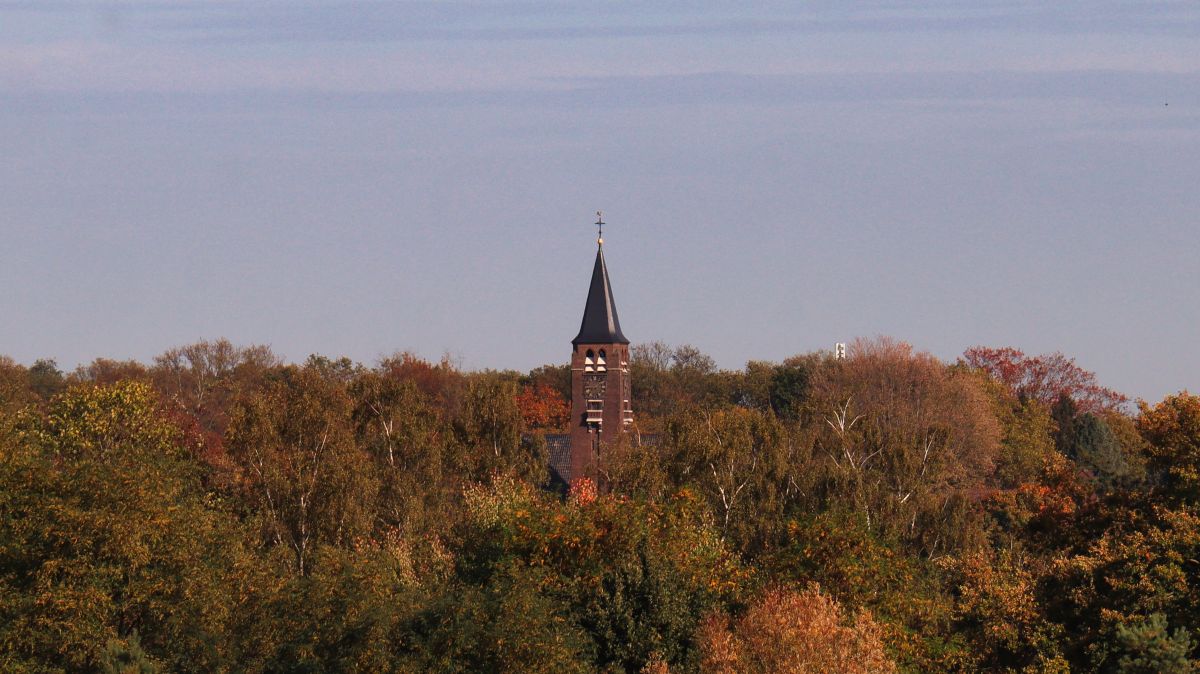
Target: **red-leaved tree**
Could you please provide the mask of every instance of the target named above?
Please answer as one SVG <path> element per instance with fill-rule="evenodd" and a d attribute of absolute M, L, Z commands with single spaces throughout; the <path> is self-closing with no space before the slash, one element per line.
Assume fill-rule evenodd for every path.
<path fill-rule="evenodd" d="M 983 370 L 994 379 L 1006 385 L 1017 395 L 1037 400 L 1049 406 L 1054 404 L 1062 394 L 1074 400 L 1079 411 L 1095 413 L 1116 410 L 1129 401 L 1125 395 L 1100 385 L 1094 373 L 1080 368 L 1074 360 L 1059 352 L 1029 357 L 1018 349 L 1008 347 L 996 348 L 977 346 L 969 349 L 964 353 L 964 360 L 969 366 Z"/>

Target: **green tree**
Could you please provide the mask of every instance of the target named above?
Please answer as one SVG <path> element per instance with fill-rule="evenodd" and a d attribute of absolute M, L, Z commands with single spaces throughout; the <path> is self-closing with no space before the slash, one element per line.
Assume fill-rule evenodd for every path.
<path fill-rule="evenodd" d="M 869 609 L 884 627 L 885 639 L 891 651 L 904 670 L 917 672 L 970 671 L 975 658 L 962 637 L 953 631 L 954 599 L 938 565 L 905 552 L 904 544 L 882 538 L 877 530 L 867 527 L 860 513 L 832 510 L 788 522 L 788 542 L 760 561 L 760 569 L 776 582 L 790 584 L 816 583 L 850 609 Z"/>
<path fill-rule="evenodd" d="M 776 372 L 777 365 L 769 361 L 750 360 L 735 382 L 731 402 L 737 405 L 763 411 L 771 408 L 771 395 L 772 381 Z"/>
<path fill-rule="evenodd" d="M 489 372 L 474 375 L 469 379 L 455 423 L 461 453 L 459 465 L 465 479 L 469 481 L 480 481 L 495 473 L 512 473 L 534 484 L 543 484 L 546 480 L 546 459 L 544 447 L 523 440 L 523 423 L 520 409 L 517 403 L 518 388 L 516 380 L 500 373 Z"/>
<path fill-rule="evenodd" d="M 135 360 L 120 361 L 104 358 L 98 358 L 86 365 L 80 365 L 67 379 L 72 383 L 77 383 L 97 385 L 107 385 L 127 380 L 148 381 L 150 377 L 149 371 L 143 364 Z"/>
<path fill-rule="evenodd" d="M 440 529 L 439 522 L 445 522 L 455 484 L 446 464 L 446 444 L 454 439 L 452 430 L 434 407 L 430 398 L 419 390 L 411 380 L 403 380 L 375 372 L 365 372 L 356 376 L 349 389 L 354 403 L 353 418 L 357 445 L 371 457 L 380 490 L 376 507 L 376 529 L 386 530 L 395 526 L 409 536 Z"/>
<path fill-rule="evenodd" d="M 783 527 L 785 514 L 800 498 L 800 473 L 808 447 L 794 442 L 771 413 L 735 407 L 710 411 L 699 410 L 671 417 L 661 441 L 668 470 L 674 485 L 694 487 L 716 515 L 720 531 L 731 538 L 741 550 L 759 551 L 777 537 Z"/>
<path fill-rule="evenodd" d="M 572 378 L 570 364 L 565 363 L 558 365 L 543 365 L 532 370 L 523 379 L 521 383 L 536 387 L 546 386 L 557 392 L 562 399 L 567 401 L 571 399 Z"/>
<path fill-rule="evenodd" d="M 693 634 L 702 615 L 736 597 L 747 580 L 747 572 L 710 526 L 704 523 L 702 505 L 686 490 L 665 504 L 649 504 L 606 494 L 592 500 L 560 500 L 514 479 L 499 479 L 493 485 L 470 488 L 466 494 L 466 518 L 457 537 L 459 578 L 471 585 L 484 589 L 514 573 L 525 579 L 524 567 L 540 571 L 535 575 L 548 603 L 568 606 L 567 618 L 589 638 L 583 652 L 591 667 L 638 672 L 657 656 L 675 667 L 695 657 Z"/>
<path fill-rule="evenodd" d="M 1040 404 L 1029 398 L 1019 402 L 1010 414 L 1001 416 L 1003 427 L 1002 451 L 998 461 L 997 474 L 1002 485 L 1010 488 L 1035 482 L 1053 460 L 1051 456 L 1054 450 L 1053 434 L 1054 426 L 1048 413 Z"/>
<path fill-rule="evenodd" d="M 1131 470 L 1126 461 L 1121 445 L 1106 423 L 1100 418 L 1087 412 L 1077 420 L 1069 452 L 1069 456 L 1091 472 L 1104 485 L 1110 487 L 1128 481 L 1131 476 Z"/>
<path fill-rule="evenodd" d="M 227 671 L 238 658 L 237 626 L 250 605 L 258 572 L 241 525 L 203 491 L 188 451 L 178 443 L 179 433 L 156 409 L 157 397 L 145 384 L 126 382 L 109 387 L 73 387 L 51 403 L 44 417 L 28 416 L 11 455 L 0 466 L 0 662 L 18 670 L 96 671 L 109 641 L 124 643 L 136 629 L 148 655 L 173 671 Z"/>
<path fill-rule="evenodd" d="M 1185 628 L 1178 628 L 1173 632 L 1169 632 L 1165 616 L 1156 612 L 1142 620 L 1132 621 L 1117 627 L 1116 639 L 1120 656 L 1115 670 L 1121 674 L 1188 674 L 1195 671 L 1195 665 L 1188 657 L 1192 647 L 1190 636 Z"/>
<path fill-rule="evenodd" d="M 150 373 L 153 383 L 164 399 L 173 404 L 180 420 L 201 442 L 199 457 L 214 470 L 209 482 L 230 490 L 237 470 L 225 452 L 224 443 L 233 404 L 239 397 L 251 395 L 263 385 L 268 374 L 280 367 L 281 361 L 267 346 L 254 345 L 245 347 L 234 346 L 227 338 L 214 341 L 204 341 L 170 349 L 156 357 Z"/>
<path fill-rule="evenodd" d="M 1020 557 L 1007 551 L 993 555 L 979 552 L 944 561 L 955 587 L 955 631 L 969 637 L 975 666 L 978 670 L 1004 672 L 1067 671 L 1068 665 L 1059 648 L 1063 629 L 1045 616 L 1037 598 L 1038 577 Z"/>
<path fill-rule="evenodd" d="M 36 397 L 30 388 L 27 370 L 7 356 L 0 356 L 0 440 L 12 430 L 17 421 L 18 413 L 24 408 L 35 401 Z M 3 444 L 0 442 L 0 461 L 3 461 Z"/>
<path fill-rule="evenodd" d="M 630 359 L 631 383 L 634 408 L 647 428 L 655 428 L 657 420 L 693 407 L 711 408 L 727 404 L 737 394 L 734 379 L 727 374 L 719 372 L 712 358 L 690 345 L 672 347 L 661 342 L 633 345 Z"/>
<path fill-rule="evenodd" d="M 106 674 L 157 674 L 161 669 L 142 649 L 136 630 L 124 641 L 110 640 L 106 647 L 101 663 L 101 673 Z"/>
<path fill-rule="evenodd" d="M 320 544 L 314 552 L 308 575 L 290 577 L 271 596 L 250 631 L 255 653 L 244 662 L 247 669 L 271 672 L 379 672 L 402 671 L 413 647 L 410 625 L 426 602 L 421 584 L 432 579 L 421 577 L 406 539 L 393 534 L 376 541 L 364 541 L 349 549 Z"/>
<path fill-rule="evenodd" d="M 779 416 L 786 419 L 795 419 L 808 395 L 812 374 L 812 367 L 802 359 L 790 359 L 774 369 L 770 382 L 769 395 L 771 409 Z"/>
<path fill-rule="evenodd" d="M 411 625 L 411 651 L 406 658 L 415 671 L 524 673 L 537 674 L 566 673 L 595 671 L 589 664 L 589 641 L 586 634 L 572 618 L 570 601 L 552 589 L 556 579 L 546 569 L 515 563 L 496 570 L 485 585 L 451 583 Z"/>
<path fill-rule="evenodd" d="M 280 378 L 265 385 L 261 391 L 242 398 L 233 408 L 228 435 L 229 452 L 244 473 L 244 489 L 262 523 L 265 541 L 285 547 L 292 552 L 293 569 L 302 575 L 308 571 L 308 560 L 319 543 L 345 547 L 371 531 L 378 487 L 369 458 L 355 445 L 352 401 L 343 383 L 325 377 L 318 368 L 288 368 Z"/>
<path fill-rule="evenodd" d="M 304 367 L 318 372 L 324 377 L 347 386 L 353 379 L 364 371 L 364 367 L 345 356 L 334 359 L 318 354 L 311 354 L 304 363 Z"/>
<path fill-rule="evenodd" d="M 28 374 L 30 386 L 34 393 L 43 400 L 48 400 L 63 390 L 66 385 L 63 374 L 58 368 L 55 359 L 38 359 L 29 367 Z"/>

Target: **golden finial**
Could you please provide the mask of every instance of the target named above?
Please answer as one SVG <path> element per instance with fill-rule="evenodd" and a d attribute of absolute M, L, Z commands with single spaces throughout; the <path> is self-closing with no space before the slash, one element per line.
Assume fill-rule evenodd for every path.
<path fill-rule="evenodd" d="M 597 219 L 596 224 L 598 227 L 598 237 L 597 241 L 598 245 L 603 245 L 602 230 L 604 224 L 601 211 L 596 211 Z"/>

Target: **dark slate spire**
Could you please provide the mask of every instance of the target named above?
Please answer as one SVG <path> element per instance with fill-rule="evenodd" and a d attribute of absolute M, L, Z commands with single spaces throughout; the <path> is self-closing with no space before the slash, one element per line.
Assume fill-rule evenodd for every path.
<path fill-rule="evenodd" d="M 599 344 L 610 343 L 630 344 L 629 340 L 622 334 L 605 263 L 601 244 L 598 249 L 583 317 L 579 334 L 572 340 L 572 344 L 591 343 Z"/>

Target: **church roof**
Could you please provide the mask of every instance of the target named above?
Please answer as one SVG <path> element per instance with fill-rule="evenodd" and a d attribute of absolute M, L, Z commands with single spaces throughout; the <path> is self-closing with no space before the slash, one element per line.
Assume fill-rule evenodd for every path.
<path fill-rule="evenodd" d="M 570 472 L 571 458 L 570 454 L 571 446 L 569 434 L 545 434 L 545 438 L 547 450 L 549 456 L 550 482 L 552 487 L 558 490 L 565 491 L 570 482 L 571 476 Z"/>
<path fill-rule="evenodd" d="M 598 249 L 580 330 L 579 334 L 572 340 L 572 344 L 591 343 L 615 343 L 628 344 L 629 340 L 622 334 L 605 263 L 602 245 Z"/>

